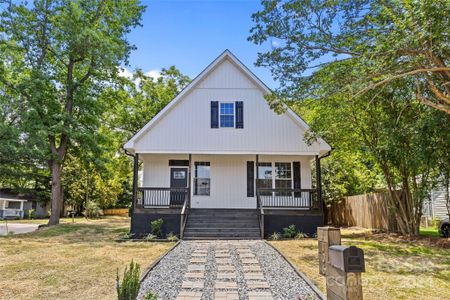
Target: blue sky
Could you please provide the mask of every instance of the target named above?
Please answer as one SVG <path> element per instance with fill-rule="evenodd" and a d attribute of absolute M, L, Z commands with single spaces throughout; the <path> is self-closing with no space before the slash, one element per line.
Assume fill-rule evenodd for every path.
<path fill-rule="evenodd" d="M 262 68 L 256 68 L 254 64 L 257 58 L 257 53 L 266 50 L 268 46 L 258 46 L 248 41 L 249 31 L 253 25 L 251 18 L 252 13 L 257 12 L 261 7 L 260 0 L 143 0 L 147 8 L 142 20 L 142 26 L 133 30 L 129 36 L 130 41 L 139 48 L 131 53 L 129 70 L 133 70 L 140 67 L 144 72 L 157 71 L 164 67 L 174 65 L 183 73 L 193 78 L 224 50 L 229 49 L 260 78 L 271 88 L 276 87 L 276 83 L 272 80 L 269 70 Z"/>

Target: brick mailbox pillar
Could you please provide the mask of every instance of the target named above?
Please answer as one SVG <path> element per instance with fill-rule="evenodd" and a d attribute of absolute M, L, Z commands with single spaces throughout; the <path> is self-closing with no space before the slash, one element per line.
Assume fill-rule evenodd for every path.
<path fill-rule="evenodd" d="M 335 245 L 341 245 L 341 236 L 339 228 L 331 227 L 318 227 L 317 231 L 318 243 L 319 265 L 319 274 L 326 276 L 326 270 L 328 262 L 328 257 L 329 247 Z"/>
<path fill-rule="evenodd" d="M 327 287 L 327 300 L 362 300 L 363 298 L 361 279 L 361 273 L 365 271 L 364 255 L 363 250 L 354 246 L 344 246 L 337 245 L 329 247 L 329 261 L 327 267 L 326 283 Z"/>

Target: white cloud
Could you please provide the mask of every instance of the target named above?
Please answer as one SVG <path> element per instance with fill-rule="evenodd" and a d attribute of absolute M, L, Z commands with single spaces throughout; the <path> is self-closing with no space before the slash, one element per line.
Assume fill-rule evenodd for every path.
<path fill-rule="evenodd" d="M 161 74 L 159 70 L 151 70 L 149 71 L 143 74 L 145 74 L 145 75 L 154 79 L 156 79 L 162 76 L 161 75 Z"/>

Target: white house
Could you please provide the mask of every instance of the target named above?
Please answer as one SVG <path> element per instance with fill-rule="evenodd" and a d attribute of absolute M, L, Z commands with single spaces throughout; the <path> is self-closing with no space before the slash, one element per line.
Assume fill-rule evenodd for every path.
<path fill-rule="evenodd" d="M 264 97 L 272 91 L 230 52 L 226 50 L 208 66 L 162 110 L 124 145 L 125 150 L 134 157 L 135 165 L 134 188 L 135 192 L 132 220 L 132 232 L 142 234 L 150 231 L 150 220 L 160 218 L 164 220 L 163 228 L 166 233 L 172 231 L 186 238 L 235 237 L 255 238 L 293 224 L 304 232 L 311 232 L 324 223 L 320 193 L 320 158 L 328 154 L 332 148 L 321 139 L 309 145 L 303 138 L 309 127 L 298 115 L 288 108 L 279 115 L 270 108 Z M 319 186 L 312 187 L 311 163 L 316 163 Z M 140 162 L 143 176 L 142 185 L 138 187 L 137 173 Z"/>

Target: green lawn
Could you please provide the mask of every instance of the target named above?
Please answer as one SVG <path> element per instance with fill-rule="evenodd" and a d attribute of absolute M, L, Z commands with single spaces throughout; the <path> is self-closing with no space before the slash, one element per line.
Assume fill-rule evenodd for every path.
<path fill-rule="evenodd" d="M 35 300 L 46 299 L 112 299 L 116 298 L 115 281 L 117 269 L 123 270 L 132 260 L 140 264 L 142 270 L 171 247 L 174 243 L 143 243 L 129 242 L 119 243 L 113 240 L 129 230 L 129 218 L 121 217 L 109 217 L 95 220 L 87 220 L 83 218 L 75 219 L 76 223 L 71 223 L 71 219 L 63 219 L 61 225 L 49 228 L 43 228 L 33 233 L 0 237 L 0 299 L 31 299 Z M 46 220 L 24 220 L 21 222 L 46 223 Z"/>
<path fill-rule="evenodd" d="M 365 231 L 342 230 L 342 241 L 344 245 L 354 245 L 364 249 L 366 264 L 366 272 L 362 274 L 364 299 L 450 299 L 450 249 L 436 246 L 425 238 L 410 241 L 402 238 L 380 234 L 375 234 Z M 306 239 L 290 241 L 274 241 L 270 242 L 288 257 L 288 259 L 317 284 L 321 290 L 325 292 L 325 278 L 318 273 L 317 239 Z"/>
<path fill-rule="evenodd" d="M 431 237 L 438 237 L 440 236 L 437 228 L 435 227 L 421 227 L 420 230 L 420 234 L 424 236 Z"/>

